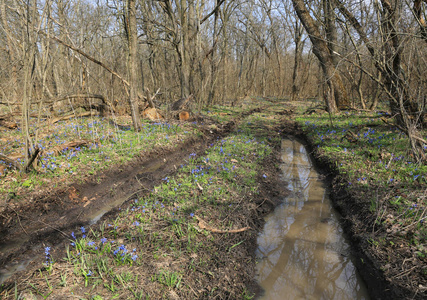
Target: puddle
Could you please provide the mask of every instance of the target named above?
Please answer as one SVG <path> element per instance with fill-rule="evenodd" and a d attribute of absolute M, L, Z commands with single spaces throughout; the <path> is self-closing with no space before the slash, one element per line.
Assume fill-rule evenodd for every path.
<path fill-rule="evenodd" d="M 119 206 L 125 202 L 127 198 L 118 198 L 113 201 L 105 204 L 100 209 L 91 211 L 83 216 L 83 219 L 87 220 L 87 222 L 91 225 L 95 224 L 96 223 L 107 213 L 113 209 Z"/>
<path fill-rule="evenodd" d="M 1 284 L 13 275 L 14 273 L 25 270 L 28 265 L 31 261 L 30 259 L 22 261 L 12 263 L 5 266 L 1 269 L 0 270 L 0 284 Z"/>
<path fill-rule="evenodd" d="M 87 222 L 91 225 L 95 224 L 107 213 L 113 209 L 123 204 L 130 197 L 126 197 L 122 198 L 116 198 L 111 202 L 105 203 L 100 209 L 91 211 L 83 216 L 83 219 L 87 220 Z M 166 160 L 162 161 L 160 160 L 157 162 L 153 163 L 147 167 L 142 170 L 142 172 L 136 175 L 137 179 L 150 174 L 158 169 L 163 166 L 166 161 Z"/>
<path fill-rule="evenodd" d="M 282 140 L 283 180 L 288 183 L 288 188 L 292 193 L 266 219 L 266 223 L 263 231 L 258 238 L 258 247 L 256 255 L 258 259 L 257 270 L 258 281 L 265 292 L 260 299 L 266 300 L 281 299 L 370 299 L 367 290 L 351 260 L 350 253 L 350 247 L 343 234 L 335 212 L 332 207 L 323 182 L 312 165 L 303 145 L 296 141 L 288 140 Z"/>

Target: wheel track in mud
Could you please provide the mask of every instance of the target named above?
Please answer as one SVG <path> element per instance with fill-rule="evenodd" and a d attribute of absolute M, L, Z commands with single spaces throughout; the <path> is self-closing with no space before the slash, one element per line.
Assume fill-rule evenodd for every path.
<path fill-rule="evenodd" d="M 6 287 L 21 279 L 22 273 L 35 272 L 39 267 L 43 257 L 43 248 L 47 245 L 52 247 L 51 252 L 61 254 L 65 248 L 60 246 L 66 244 L 70 238 L 70 233 L 80 227 L 90 225 L 102 220 L 114 217 L 119 212 L 119 207 L 136 198 L 148 193 L 167 176 L 173 176 L 190 153 L 203 154 L 210 144 L 229 135 L 244 118 L 269 107 L 264 105 L 243 113 L 216 130 L 204 128 L 199 128 L 204 134 L 199 137 L 193 137 L 170 150 L 156 149 L 144 157 L 138 157 L 118 169 L 110 169 L 92 177 L 90 182 L 79 184 L 72 184 L 65 189 L 46 197 L 39 197 L 39 208 L 48 207 L 47 212 L 25 210 L 23 216 L 11 208 L 8 212 L 17 216 L 17 221 L 14 227 L 8 228 L 1 228 L 0 251 L 0 274 L 10 269 L 12 274 L 4 283 Z M 70 194 L 78 195 L 79 200 L 87 202 L 67 209 L 62 208 L 64 199 L 70 204 Z M 19 267 L 19 262 L 26 262 L 23 272 Z M 100 182 L 96 182 L 96 178 L 101 176 L 103 178 Z M 94 218 L 96 222 L 92 222 Z"/>

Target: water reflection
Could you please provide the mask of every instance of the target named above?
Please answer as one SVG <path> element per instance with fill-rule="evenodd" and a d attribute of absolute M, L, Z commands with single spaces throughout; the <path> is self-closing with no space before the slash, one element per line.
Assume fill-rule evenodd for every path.
<path fill-rule="evenodd" d="M 304 147 L 296 141 L 288 140 L 282 140 L 283 153 L 282 160 L 283 179 L 288 183 L 288 189 L 292 192 L 278 208 L 267 218 L 264 230 L 259 237 L 257 255 L 259 259 L 258 267 L 258 279 L 265 292 L 262 299 L 368 299 L 367 291 L 348 255 L 349 249 L 328 198 L 324 186 L 317 173 L 312 166 Z"/>
<path fill-rule="evenodd" d="M 28 259 L 23 261 L 18 262 L 14 262 L 7 265 L 0 269 L 0 284 L 1 284 L 9 278 L 16 272 L 25 270 L 28 265 L 31 261 L 32 260 Z"/>

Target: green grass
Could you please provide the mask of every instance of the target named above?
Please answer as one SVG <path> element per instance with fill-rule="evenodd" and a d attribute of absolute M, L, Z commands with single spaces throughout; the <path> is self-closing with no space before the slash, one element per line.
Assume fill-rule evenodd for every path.
<path fill-rule="evenodd" d="M 43 134 L 38 134 L 38 139 L 33 141 L 43 150 L 36 168 L 37 172 L 24 174 L 17 170 L 9 169 L 6 176 L 0 176 L 0 193 L 5 194 L 10 194 L 17 198 L 31 191 L 48 186 L 55 187 L 63 183 L 83 180 L 86 175 L 92 175 L 115 164 L 123 164 L 129 161 L 134 157 L 151 151 L 156 148 L 172 148 L 180 142 L 200 134 L 195 124 L 143 123 L 142 131 L 138 132 L 131 130 L 120 130 L 110 124 L 104 119 L 95 118 L 91 119 L 77 119 L 59 122 L 43 129 Z M 0 152 L 7 156 L 18 155 L 22 153 L 24 144 L 22 136 L 19 131 L 10 131 L 4 138 L 6 142 L 0 146 Z M 75 140 L 85 140 L 90 141 L 86 146 L 67 148 L 59 152 L 54 150 L 61 145 Z M 19 162 L 23 163 L 22 159 L 17 158 Z M 31 132 L 36 133 L 35 128 Z"/>
<path fill-rule="evenodd" d="M 317 148 L 317 153 L 322 157 L 334 163 L 343 179 L 343 183 L 348 192 L 361 201 L 369 202 L 369 209 L 376 217 L 376 225 L 390 233 L 388 239 L 393 245 L 397 243 L 396 239 L 403 240 L 423 255 L 426 253 L 427 231 L 425 226 L 427 201 L 425 191 L 427 184 L 427 164 L 417 164 L 411 153 L 408 138 L 398 130 L 383 123 L 380 119 L 384 113 L 352 112 L 344 112 L 332 117 L 332 125 L 328 114 L 299 115 L 296 119 L 305 133 Z M 423 136 L 427 135 L 425 130 Z"/>
<path fill-rule="evenodd" d="M 22 290 L 35 292 L 40 295 L 78 295 L 86 299 L 98 299 L 95 297 L 130 299 L 158 299 L 176 293 L 184 297 L 194 297 L 194 289 L 202 291 L 198 293 L 207 297 L 229 293 L 228 288 L 238 290 L 242 298 L 249 299 L 253 296 L 241 285 L 235 286 L 243 272 L 239 273 L 239 267 L 231 265 L 222 266 L 223 261 L 234 261 L 236 256 L 244 255 L 243 260 L 249 259 L 240 249 L 245 247 L 246 238 L 235 239 L 233 234 L 216 235 L 199 223 L 198 218 L 204 220 L 209 227 L 225 231 L 246 227 L 246 217 L 238 215 L 244 210 L 247 214 L 252 200 L 259 192 L 260 180 L 267 178 L 266 173 L 261 173 L 264 159 L 272 153 L 271 145 L 279 142 L 279 138 L 271 134 L 267 127 L 278 125 L 277 121 L 264 114 L 258 114 L 242 120 L 239 127 L 230 135 L 210 145 L 204 154 L 193 153 L 188 156 L 173 177 L 167 177 L 146 196 L 134 200 L 128 205 L 123 207 L 117 217 L 90 229 L 82 227 L 78 233 L 70 234 L 70 244 L 65 258 L 52 258 L 47 266 L 28 280 L 28 285 Z M 204 285 L 208 285 L 220 270 L 225 267 L 237 270 L 238 277 L 231 279 L 230 287 L 212 286 L 204 292 Z M 121 135 L 124 146 L 135 140 L 135 134 L 126 132 Z M 156 140 L 169 133 L 161 131 Z"/>

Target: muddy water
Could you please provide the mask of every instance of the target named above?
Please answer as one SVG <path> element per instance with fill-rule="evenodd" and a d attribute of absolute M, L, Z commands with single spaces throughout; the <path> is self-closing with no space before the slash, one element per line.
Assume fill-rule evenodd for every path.
<path fill-rule="evenodd" d="M 288 188 L 291 192 L 281 205 L 277 207 L 273 213 L 266 218 L 266 222 L 263 232 L 259 235 L 257 252 L 258 262 L 257 266 L 258 280 L 265 292 L 261 300 L 286 299 L 369 299 L 368 293 L 351 260 L 349 246 L 338 223 L 336 214 L 331 206 L 324 184 L 311 163 L 303 145 L 296 141 L 290 140 L 282 140 L 283 180 L 288 183 Z"/>
<path fill-rule="evenodd" d="M 5 266 L 1 269 L 0 270 L 0 284 L 1 284 L 9 278 L 16 272 L 25 270 L 28 265 L 31 261 L 29 258 L 28 260 L 24 260 L 19 262 L 13 262 Z"/>

